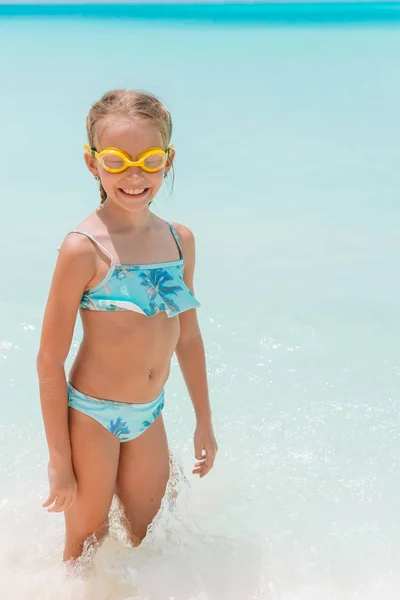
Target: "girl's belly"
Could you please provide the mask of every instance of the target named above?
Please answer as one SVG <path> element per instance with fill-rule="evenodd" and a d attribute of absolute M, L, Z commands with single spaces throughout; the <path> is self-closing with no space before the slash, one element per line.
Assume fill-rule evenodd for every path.
<path fill-rule="evenodd" d="M 170 368 L 170 362 L 178 341 L 180 332 L 179 317 L 168 318 L 165 312 L 152 317 L 148 317 L 127 311 L 116 312 L 88 311 L 82 310 L 81 315 L 84 334 L 82 342 L 69 374 L 69 379 L 74 387 L 85 394 L 98 398 L 135 403 L 149 402 L 158 396 L 168 377 Z"/>

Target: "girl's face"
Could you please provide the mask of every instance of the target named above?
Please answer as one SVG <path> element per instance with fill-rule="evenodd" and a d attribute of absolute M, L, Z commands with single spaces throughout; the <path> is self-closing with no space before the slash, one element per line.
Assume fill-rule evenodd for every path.
<path fill-rule="evenodd" d="M 129 212 L 139 212 L 147 207 L 156 195 L 162 185 L 164 174 L 168 172 L 172 165 L 174 154 L 172 149 L 171 154 L 164 167 L 156 172 L 150 173 L 143 170 L 139 167 L 130 167 L 119 173 L 110 173 L 103 168 L 96 159 L 86 152 L 85 157 L 86 164 L 93 175 L 99 178 L 107 195 L 107 200 L 116 204 L 121 208 Z M 95 149 L 100 153 L 103 149 L 111 147 L 120 149 L 129 155 L 132 161 L 136 161 L 139 154 L 145 150 L 154 147 L 159 147 L 166 150 L 161 134 L 156 128 L 143 121 L 137 120 L 113 120 L 109 119 L 99 126 Z"/>

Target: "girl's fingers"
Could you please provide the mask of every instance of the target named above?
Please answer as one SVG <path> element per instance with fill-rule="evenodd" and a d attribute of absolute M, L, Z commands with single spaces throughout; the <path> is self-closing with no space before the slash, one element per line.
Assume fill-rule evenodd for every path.
<path fill-rule="evenodd" d="M 48 509 L 48 512 L 61 512 L 61 509 L 65 502 L 65 497 L 64 495 L 62 496 L 57 496 L 56 500 L 53 506 Z"/>
<path fill-rule="evenodd" d="M 193 474 L 198 475 L 202 478 L 213 468 L 214 463 L 218 449 L 216 445 L 212 444 L 208 445 L 206 444 L 201 454 L 202 454 L 201 458 L 198 458 L 198 452 L 196 452 L 196 461 L 194 465 Z"/>
<path fill-rule="evenodd" d="M 70 496 L 68 500 L 69 501 L 65 503 L 64 512 L 68 511 L 74 503 L 76 498 L 76 491 L 74 491 Z"/>
<path fill-rule="evenodd" d="M 69 507 L 71 503 L 70 499 L 70 495 L 69 495 L 65 497 L 63 502 L 60 506 L 55 512 L 65 512 L 67 508 L 68 507 Z"/>
<path fill-rule="evenodd" d="M 198 469 L 193 469 L 192 474 L 196 474 L 195 475 L 202 473 L 203 469 L 204 468 L 196 468 Z"/>
<path fill-rule="evenodd" d="M 56 497 L 56 496 L 54 493 L 50 492 L 50 493 L 47 500 L 41 506 L 45 508 L 51 505 L 54 501 Z"/>
<path fill-rule="evenodd" d="M 211 469 L 212 467 L 212 465 L 207 465 L 202 471 L 200 474 L 200 478 L 204 477 Z"/>
<path fill-rule="evenodd" d="M 192 473 L 198 475 L 202 478 L 213 468 L 216 452 L 208 450 L 206 457 L 201 461 L 195 463 L 195 467 Z"/>
<path fill-rule="evenodd" d="M 194 470 L 191 472 L 194 474 L 200 474 L 204 469 L 206 465 L 206 458 L 196 462 L 194 465 Z"/>
<path fill-rule="evenodd" d="M 192 472 L 197 475 L 197 474 L 201 475 L 202 474 L 207 470 L 208 466 L 206 461 L 205 461 L 202 463 L 197 465 L 196 464 L 194 469 Z"/>
<path fill-rule="evenodd" d="M 217 448 L 211 447 L 206 447 L 206 452 L 207 460 L 208 464 L 212 467 L 214 463 L 216 456 L 217 452 Z"/>
<path fill-rule="evenodd" d="M 45 508 L 47 508 L 48 512 L 55 512 L 55 513 L 67 511 L 75 501 L 77 492 L 75 488 L 71 493 L 71 491 L 66 494 L 57 495 L 56 491 L 51 493 L 45 503 L 41 504 Z"/>

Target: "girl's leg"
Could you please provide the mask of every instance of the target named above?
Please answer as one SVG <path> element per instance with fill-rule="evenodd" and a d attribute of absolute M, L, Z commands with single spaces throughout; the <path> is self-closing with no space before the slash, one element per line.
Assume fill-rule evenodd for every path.
<path fill-rule="evenodd" d="M 148 525 L 152 522 L 160 507 L 169 477 L 169 454 L 167 438 L 161 414 L 150 427 L 137 438 L 121 444 L 119 466 L 117 478 L 117 494 L 123 505 L 132 542 L 136 545 L 142 541 L 146 534 Z"/>
<path fill-rule="evenodd" d="M 93 534 L 100 540 L 107 532 L 108 515 L 115 488 L 118 467 L 120 444 L 119 440 L 94 419 L 70 407 L 69 412 L 69 424 L 71 441 L 73 466 L 77 480 L 77 497 L 75 502 L 65 514 L 66 536 L 63 560 L 76 559 L 81 555 L 85 541 Z"/>

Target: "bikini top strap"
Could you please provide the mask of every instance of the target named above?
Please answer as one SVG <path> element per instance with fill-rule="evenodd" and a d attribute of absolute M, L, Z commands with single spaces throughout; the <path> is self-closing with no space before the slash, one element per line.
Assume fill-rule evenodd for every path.
<path fill-rule="evenodd" d="M 179 250 L 180 256 L 180 260 L 184 259 L 183 258 L 183 254 L 179 238 L 177 233 L 175 229 L 172 224 L 168 220 L 167 222 L 170 228 L 172 234 L 175 240 Z"/>
<path fill-rule="evenodd" d="M 77 233 L 85 236 L 95 243 L 110 259 L 113 266 L 116 262 L 112 254 L 95 238 L 90 234 L 89 233 L 82 230 L 79 230 L 75 229 L 69 232 L 70 233 Z"/>

